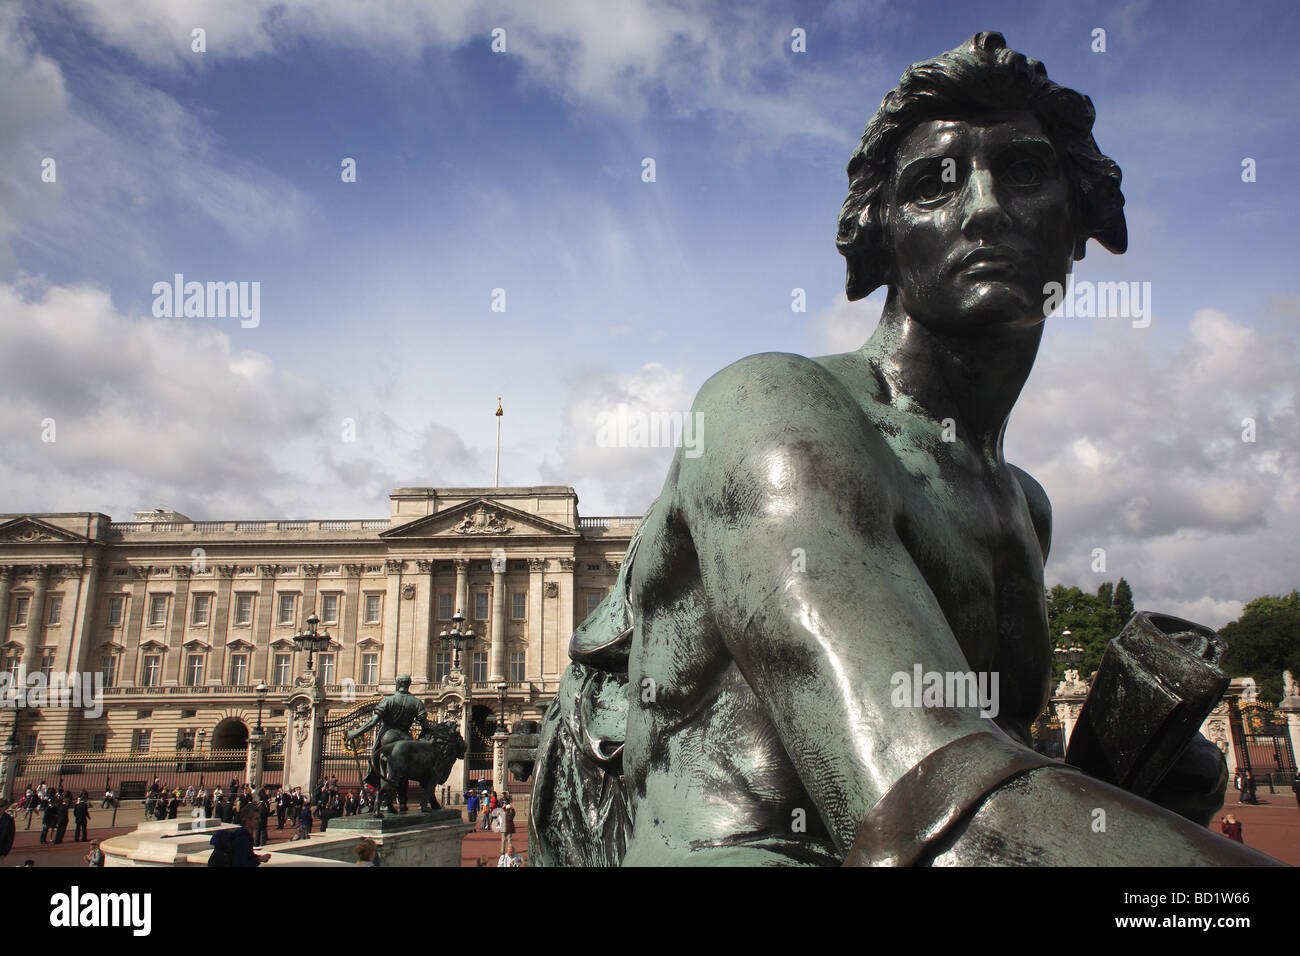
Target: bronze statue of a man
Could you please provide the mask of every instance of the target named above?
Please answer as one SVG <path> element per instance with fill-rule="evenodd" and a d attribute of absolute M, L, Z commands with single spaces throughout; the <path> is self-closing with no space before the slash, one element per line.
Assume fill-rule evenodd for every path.
<path fill-rule="evenodd" d="M 396 743 L 413 739 L 410 732 L 412 725 L 418 725 L 422 732 L 429 727 L 425 705 L 421 699 L 409 693 L 411 681 L 410 675 L 399 675 L 396 680 L 394 693 L 386 697 L 377 704 L 372 715 L 365 723 L 349 731 L 345 736 L 345 740 L 350 741 L 372 729 L 377 728 L 373 738 L 370 761 L 370 770 L 364 781 L 378 788 L 385 775 L 380 762 Z"/>
<path fill-rule="evenodd" d="M 1148 801 L 1032 752 L 1029 728 L 1048 702 L 1051 656 L 1042 575 L 1051 537 L 1051 507 L 1039 483 L 1003 458 L 1003 431 L 1040 346 L 1049 284 L 1063 282 L 1090 237 L 1117 254 L 1127 245 L 1119 167 L 1096 148 L 1091 101 L 1049 80 L 1041 64 L 1007 48 L 999 33 L 980 33 L 958 48 L 909 68 L 870 123 L 848 166 L 849 194 L 840 215 L 837 246 L 847 260 L 847 295 L 855 300 L 888 285 L 880 326 L 858 351 L 812 359 L 779 352 L 749 356 L 708 379 L 693 405 L 713 436 L 697 458 L 679 453 L 627 553 L 614 594 L 574 633 L 570 667 L 537 736 L 531 850 L 540 864 L 1163 864 L 1268 862 L 1267 858 L 1208 832 L 1202 824 L 1223 799 L 1222 756 L 1200 737 Z M 996 676 L 996 701 L 898 700 L 898 675 Z"/>

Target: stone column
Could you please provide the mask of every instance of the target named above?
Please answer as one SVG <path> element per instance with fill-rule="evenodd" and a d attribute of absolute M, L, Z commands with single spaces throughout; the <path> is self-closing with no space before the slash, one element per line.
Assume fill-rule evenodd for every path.
<path fill-rule="evenodd" d="M 468 607 L 468 576 L 469 560 L 464 558 L 457 558 L 452 561 L 455 567 L 456 575 L 454 610 L 459 610 L 469 620 L 472 616 L 472 609 Z"/>
<path fill-rule="evenodd" d="M 391 686 L 399 672 L 399 656 L 401 649 L 401 629 L 403 577 L 405 561 L 397 559 L 389 559 L 384 562 L 387 575 L 387 591 L 384 604 L 383 643 L 380 656 L 379 679 L 381 684 Z"/>
<path fill-rule="evenodd" d="M 260 682 L 269 682 L 270 672 L 271 636 L 276 613 L 277 596 L 275 586 L 277 565 L 259 565 L 260 579 L 258 595 L 260 599 L 257 604 L 255 619 L 250 640 L 253 646 L 250 652 L 248 683 L 254 686 Z"/>
<path fill-rule="evenodd" d="M 133 580 L 129 603 L 129 613 L 123 635 L 124 650 L 119 663 L 118 682 L 120 686 L 134 687 L 139 673 L 140 659 L 140 646 L 143 641 L 143 635 L 145 616 L 145 606 L 148 600 L 148 580 L 150 567 L 133 567 Z"/>
<path fill-rule="evenodd" d="M 1300 761 L 1300 697 L 1290 696 L 1284 698 L 1279 706 L 1286 718 L 1293 755 Z"/>
<path fill-rule="evenodd" d="M 364 564 L 344 564 L 343 569 L 345 577 L 342 618 L 339 639 L 341 646 L 336 665 L 336 681 L 341 683 L 343 678 L 355 679 L 359 677 L 357 670 L 357 634 L 358 622 L 364 610 L 360 605 L 360 593 L 361 579 L 364 569 Z"/>
<path fill-rule="evenodd" d="M 504 731 L 504 714 L 498 713 L 497 718 L 497 729 L 492 738 L 493 746 L 493 786 L 499 794 L 505 794 L 507 789 L 506 784 L 506 751 L 508 736 Z"/>
<path fill-rule="evenodd" d="M 325 702 L 318 681 L 314 683 L 309 695 L 299 690 L 289 701 L 291 734 L 285 743 L 286 766 L 285 774 L 287 787 L 301 787 L 304 794 L 310 795 L 321 775 L 321 752 L 324 734 Z"/>
<path fill-rule="evenodd" d="M 38 565 L 36 569 L 34 590 L 30 600 L 26 631 L 25 645 L 22 666 L 27 674 L 32 674 L 39 670 L 41 657 L 40 650 L 43 638 L 45 617 L 45 605 L 50 569 L 50 565 Z"/>
<path fill-rule="evenodd" d="M 249 782 L 255 796 L 261 788 L 263 771 L 263 750 L 265 734 L 259 733 L 255 727 L 248 737 L 248 746 L 244 779 Z"/>
<path fill-rule="evenodd" d="M 14 566 L 0 566 L 0 646 L 7 642 L 11 599 L 11 588 L 14 576 Z"/>
<path fill-rule="evenodd" d="M 93 628 L 96 621 L 96 606 L 98 590 L 100 563 L 97 555 L 87 555 L 81 571 L 81 600 L 76 612 L 71 638 L 73 646 L 70 658 L 72 669 L 78 672 L 91 671 L 89 655 L 94 637 Z"/>
<path fill-rule="evenodd" d="M 429 560 L 417 560 L 416 565 L 422 581 L 424 594 L 422 603 L 421 587 L 417 587 L 412 638 L 413 639 L 411 673 L 414 682 L 430 683 L 433 675 L 431 664 L 431 647 L 436 638 L 435 618 L 436 614 L 436 591 L 434 585 L 434 563 Z"/>
<path fill-rule="evenodd" d="M 541 682 L 544 678 L 544 666 L 546 662 L 543 628 L 544 616 L 544 596 L 543 581 L 547 561 L 543 558 L 532 557 L 528 559 L 529 577 L 528 593 L 526 662 L 525 675 L 527 680 Z"/>
<path fill-rule="evenodd" d="M 229 640 L 230 610 L 234 599 L 233 579 L 238 570 L 236 565 L 220 565 L 215 568 L 220 581 L 215 609 L 212 619 L 210 639 L 211 647 L 210 655 L 205 671 L 207 683 L 224 684 L 222 670 L 223 659 L 220 654 Z M 215 662 L 218 666 L 214 669 Z"/>
<path fill-rule="evenodd" d="M 173 601 L 173 607 L 166 644 L 167 650 L 163 683 L 170 685 L 180 684 L 183 653 L 184 634 L 188 615 L 188 598 L 191 569 L 189 565 L 176 565 L 173 570 L 177 580 Z"/>
<path fill-rule="evenodd" d="M 1061 724 L 1063 747 L 1068 749 L 1068 744 L 1089 689 L 1087 682 L 1081 680 L 1077 670 L 1070 669 L 1065 671 L 1064 680 L 1059 682 L 1051 701 L 1052 705 Z"/>
<path fill-rule="evenodd" d="M 18 757 L 20 749 L 16 736 L 11 734 L 0 743 L 0 799 L 12 801 L 13 797 L 13 789 L 16 776 Z"/>
<path fill-rule="evenodd" d="M 500 562 L 500 571 L 494 563 L 490 629 L 491 638 L 488 665 L 488 681 L 495 682 L 505 680 L 506 582 L 505 562 Z"/>
<path fill-rule="evenodd" d="M 550 662 L 557 679 L 564 669 L 563 660 L 574 630 L 575 606 L 575 558 L 559 558 L 560 570 L 558 585 L 558 618 L 556 639 Z"/>

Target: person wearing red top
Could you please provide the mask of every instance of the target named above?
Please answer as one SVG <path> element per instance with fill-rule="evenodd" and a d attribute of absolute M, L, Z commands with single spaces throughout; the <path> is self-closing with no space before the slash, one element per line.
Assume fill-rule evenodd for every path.
<path fill-rule="evenodd" d="M 1222 818 L 1221 824 L 1222 832 L 1231 839 L 1244 844 L 1242 833 L 1242 824 L 1237 821 L 1234 814 L 1229 814 Z"/>

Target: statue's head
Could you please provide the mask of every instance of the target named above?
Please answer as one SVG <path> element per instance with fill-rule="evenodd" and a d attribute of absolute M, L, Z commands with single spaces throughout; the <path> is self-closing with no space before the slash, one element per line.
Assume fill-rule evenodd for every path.
<path fill-rule="evenodd" d="M 1089 98 L 1049 80 L 1042 64 L 1007 48 L 1001 34 L 985 32 L 934 59 L 913 64 L 885 98 L 848 163 L 849 191 L 840 214 L 836 245 L 847 260 L 846 295 L 854 301 L 884 284 L 903 297 L 904 308 L 922 320 L 967 321 L 971 315 L 1040 311 L 1046 281 L 1064 281 L 1072 260 L 1083 258 L 1086 240 L 1093 237 L 1111 252 L 1124 252 L 1127 242 L 1120 169 L 1097 148 L 1092 132 L 1095 113 Z"/>
<path fill-rule="evenodd" d="M 408 692 L 411 684 L 411 677 L 408 675 L 399 675 L 396 679 L 396 692 Z"/>

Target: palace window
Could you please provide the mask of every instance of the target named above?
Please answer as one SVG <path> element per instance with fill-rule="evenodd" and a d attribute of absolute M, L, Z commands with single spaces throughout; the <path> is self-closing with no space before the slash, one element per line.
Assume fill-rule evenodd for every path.
<path fill-rule="evenodd" d="M 486 652 L 474 652 L 472 658 L 472 671 L 471 680 L 474 682 L 486 682 L 488 670 L 488 656 Z"/>
<path fill-rule="evenodd" d="M 38 734 L 34 732 L 30 732 L 23 735 L 23 752 L 28 755 L 35 754 L 37 749 Z"/>
<path fill-rule="evenodd" d="M 474 592 L 474 620 L 484 621 L 488 619 L 489 599 L 489 592 L 482 590 Z"/>
<path fill-rule="evenodd" d="M 335 654 L 331 652 L 318 655 L 319 665 L 321 672 L 322 680 L 325 685 L 331 685 L 335 683 Z"/>
<path fill-rule="evenodd" d="M 123 622 L 125 603 L 125 596 L 119 595 L 111 597 L 109 601 L 108 620 L 109 627 L 121 627 Z"/>
<path fill-rule="evenodd" d="M 30 602 L 30 598 L 26 596 L 19 596 L 14 598 L 14 618 L 13 622 L 14 626 L 25 626 L 27 622 Z"/>
<path fill-rule="evenodd" d="M 450 593 L 440 593 L 438 597 L 438 619 L 444 621 L 451 620 L 453 612 L 453 604 L 454 596 Z"/>
<path fill-rule="evenodd" d="M 374 685 L 378 683 L 378 654 L 374 653 L 365 653 L 362 658 L 361 678 L 360 683 L 363 685 Z"/>
<path fill-rule="evenodd" d="M 204 656 L 195 654 L 187 657 L 186 672 L 186 682 L 187 686 L 201 686 L 203 681 L 204 667 Z"/>
<path fill-rule="evenodd" d="M 321 621 L 325 624 L 338 624 L 339 596 L 337 593 L 328 593 L 322 595 L 321 602 Z"/>
<path fill-rule="evenodd" d="M 147 729 L 139 729 L 134 732 L 134 736 L 132 750 L 139 753 L 145 753 L 149 752 L 151 740 L 151 730 Z"/>
<path fill-rule="evenodd" d="M 91 752 L 96 753 L 102 753 L 106 752 L 107 737 L 106 733 L 101 732 L 93 735 L 91 746 Z"/>
<path fill-rule="evenodd" d="M 109 653 L 103 656 L 101 660 L 101 669 L 103 676 L 104 686 L 109 687 L 115 686 L 116 671 L 118 658 L 116 654 Z"/>
<path fill-rule="evenodd" d="M 273 678 L 272 683 L 276 685 L 287 685 L 292 683 L 291 676 L 291 655 L 286 653 L 284 654 L 276 654 L 274 658 Z"/>
<path fill-rule="evenodd" d="M 600 572 L 602 568 L 601 564 L 597 563 L 587 563 L 587 570 L 590 572 Z"/>
<path fill-rule="evenodd" d="M 54 652 L 44 652 L 41 657 L 40 668 L 41 672 L 44 676 L 48 684 L 49 679 L 54 667 Z"/>
<path fill-rule="evenodd" d="M 231 667 L 230 684 L 238 686 L 242 686 L 248 684 L 248 656 L 245 652 L 231 655 Z"/>
<path fill-rule="evenodd" d="M 195 745 L 195 729 L 182 729 L 178 731 L 177 740 L 177 750 L 186 749 L 192 751 Z"/>
<path fill-rule="evenodd" d="M 292 626 L 294 622 L 295 599 L 296 595 L 283 593 L 278 596 L 278 605 L 277 624 L 283 626 Z"/>
<path fill-rule="evenodd" d="M 191 625 L 204 626 L 209 623 L 209 615 L 211 595 L 207 594 L 194 594 L 193 599 L 192 614 Z"/>
<path fill-rule="evenodd" d="M 587 616 L 590 616 L 596 609 L 604 598 L 604 595 L 597 593 L 587 593 L 586 598 Z"/>
<path fill-rule="evenodd" d="M 236 596 L 236 602 L 235 625 L 240 626 L 249 626 L 252 622 L 254 602 L 254 595 L 249 593 L 241 593 Z"/>
<path fill-rule="evenodd" d="M 452 659 L 452 654 L 449 652 L 437 652 L 435 658 L 435 667 L 434 680 L 437 682 L 444 682 L 449 676 L 451 671 Z"/>
<path fill-rule="evenodd" d="M 527 592 L 513 592 L 511 596 L 512 600 L 512 613 L 511 615 L 513 620 L 524 620 L 526 616 L 527 602 Z"/>
<path fill-rule="evenodd" d="M 510 682 L 523 682 L 525 679 L 525 662 L 526 656 L 525 652 L 511 652 L 510 656 L 509 675 Z"/>
<path fill-rule="evenodd" d="M 160 682 L 160 676 L 161 656 L 157 654 L 144 655 L 141 670 L 141 686 L 157 686 Z"/>
<path fill-rule="evenodd" d="M 166 623 L 168 595 L 152 595 L 150 601 L 149 622 L 149 626 L 162 626 Z"/>
<path fill-rule="evenodd" d="M 9 675 L 9 683 L 10 687 L 16 686 L 19 682 L 19 675 L 21 668 L 21 654 L 13 653 L 5 660 L 4 667 L 5 672 Z"/>
<path fill-rule="evenodd" d="M 62 595 L 55 595 L 49 598 L 47 616 L 47 625 L 56 626 L 61 623 Z"/>
<path fill-rule="evenodd" d="M 381 619 L 382 599 L 382 595 L 378 594 L 370 593 L 365 595 L 365 611 L 364 624 L 379 624 Z"/>

